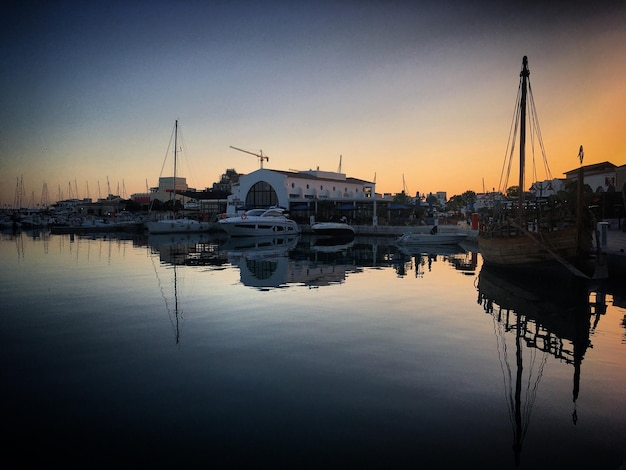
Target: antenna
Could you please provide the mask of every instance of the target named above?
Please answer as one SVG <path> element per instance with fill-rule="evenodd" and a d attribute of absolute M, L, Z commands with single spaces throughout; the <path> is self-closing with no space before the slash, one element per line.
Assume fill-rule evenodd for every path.
<path fill-rule="evenodd" d="M 263 160 L 268 161 L 269 161 L 269 157 L 263 154 L 262 150 L 258 151 L 261 152 L 258 154 L 245 150 L 232 146 L 230 146 L 230 148 L 246 153 L 253 155 L 258 157 L 260 161 L 260 169 L 263 169 Z"/>
<path fill-rule="evenodd" d="M 338 171 L 336 172 L 341 173 L 342 171 L 342 155 L 340 155 L 339 162 Z"/>

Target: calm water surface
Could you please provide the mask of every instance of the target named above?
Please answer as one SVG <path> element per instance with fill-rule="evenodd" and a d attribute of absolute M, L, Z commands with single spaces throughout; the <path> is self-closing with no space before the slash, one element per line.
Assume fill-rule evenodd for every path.
<path fill-rule="evenodd" d="M 2 317 L 2 370 L 5 449 L 20 462 L 83 465 L 96 463 L 231 467 L 244 464 L 299 468 L 371 467 L 484 468 L 619 468 L 626 460 L 626 303 L 621 285 L 581 291 L 572 286 L 525 285 L 482 270 L 480 256 L 471 247 L 428 253 L 400 251 L 390 239 L 360 239 L 339 248 L 320 245 L 315 239 L 263 240 L 268 245 L 255 247 L 250 240 L 233 241 L 212 235 L 143 237 L 99 235 L 81 236 L 23 233 L 3 235 L 0 241 Z"/>

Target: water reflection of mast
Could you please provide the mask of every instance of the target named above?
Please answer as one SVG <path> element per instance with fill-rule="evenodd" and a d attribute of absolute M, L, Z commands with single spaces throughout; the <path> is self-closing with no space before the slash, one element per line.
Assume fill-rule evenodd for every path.
<path fill-rule="evenodd" d="M 514 326 L 510 321 L 511 310 L 498 307 L 497 315 L 494 311 L 493 301 L 489 298 L 485 303 L 485 310 L 492 315 L 496 337 L 500 362 L 504 379 L 504 389 L 513 431 L 513 448 L 516 467 L 520 462 L 522 447 L 530 421 L 531 414 L 539 384 L 543 374 L 543 370 L 547 360 L 547 352 L 543 351 L 536 376 L 533 381 L 533 368 L 537 362 L 536 355 L 536 349 L 531 349 L 531 363 L 528 372 L 527 387 L 528 395 L 522 401 L 522 391 L 524 382 L 523 351 L 522 347 L 523 335 L 526 326 L 521 315 L 517 313 Z M 508 358 L 508 351 L 505 334 L 511 330 L 515 330 L 515 378 L 513 376 Z"/>
<path fill-rule="evenodd" d="M 516 465 L 519 465 L 523 443 L 528 427 L 532 408 L 548 355 L 573 366 L 574 370 L 572 395 L 574 404 L 573 423 L 577 421 L 576 404 L 580 389 L 581 365 L 586 351 L 590 346 L 590 328 L 591 310 L 588 287 L 581 285 L 553 282 L 533 282 L 525 278 L 506 276 L 502 272 L 489 270 L 483 266 L 478 281 L 479 301 L 493 318 L 501 364 L 504 376 L 510 415 L 513 429 L 513 448 Z M 507 357 L 505 332 L 515 331 L 516 371 L 514 379 Z M 522 353 L 523 341 L 531 354 L 530 369 L 525 374 Z M 595 313 L 599 316 L 604 310 L 601 305 L 604 298 L 599 294 L 594 305 Z M 538 350 L 544 355 L 539 365 L 536 378 L 532 380 Z M 524 389 L 524 374 L 529 382 Z M 523 403 L 523 391 L 529 393 Z M 510 314 L 516 315 L 514 322 Z M 494 314 L 494 305 L 498 308 Z"/>
<path fill-rule="evenodd" d="M 177 285 L 177 274 L 176 263 L 173 267 L 174 271 L 174 294 L 175 310 L 174 308 L 175 321 L 173 327 L 174 327 L 176 344 L 179 344 L 180 340 L 179 316 L 178 296 Z"/>
<path fill-rule="evenodd" d="M 154 256 L 151 256 L 151 258 L 157 281 L 161 295 L 164 301 L 170 322 L 174 331 L 176 344 L 179 344 L 180 340 L 179 314 L 178 297 L 178 284 L 176 263 L 172 263 L 174 275 L 173 276 L 174 286 L 173 290 L 174 294 L 174 312 L 173 316 L 169 304 L 168 299 L 164 291 L 162 283 L 156 266 L 154 262 Z"/>

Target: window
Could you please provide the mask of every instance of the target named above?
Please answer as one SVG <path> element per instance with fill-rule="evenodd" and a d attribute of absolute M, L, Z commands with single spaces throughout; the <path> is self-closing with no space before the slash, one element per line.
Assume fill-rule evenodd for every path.
<path fill-rule="evenodd" d="M 254 184 L 246 196 L 245 204 L 249 206 L 262 207 L 272 206 L 278 204 L 278 198 L 275 191 L 270 184 L 264 181 L 260 181 Z"/>

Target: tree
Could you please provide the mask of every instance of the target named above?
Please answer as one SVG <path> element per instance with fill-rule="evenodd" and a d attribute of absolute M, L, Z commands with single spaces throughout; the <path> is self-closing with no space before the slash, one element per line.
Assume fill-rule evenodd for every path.
<path fill-rule="evenodd" d="M 509 199 L 517 199 L 519 196 L 519 186 L 515 185 L 517 186 L 512 186 L 506 189 L 506 198 Z"/>
<path fill-rule="evenodd" d="M 455 211 L 461 211 L 466 205 L 463 199 L 462 195 L 454 195 L 448 200 L 447 205 L 450 210 Z"/>
<path fill-rule="evenodd" d="M 393 199 L 394 203 L 398 204 L 402 204 L 405 205 L 410 202 L 408 197 L 404 191 L 401 192 L 396 194 Z"/>
<path fill-rule="evenodd" d="M 447 204 L 449 210 L 456 211 L 461 211 L 467 208 L 473 211 L 473 204 L 476 200 L 476 193 L 470 190 L 466 190 L 462 195 L 455 195 L 451 197 Z"/>

